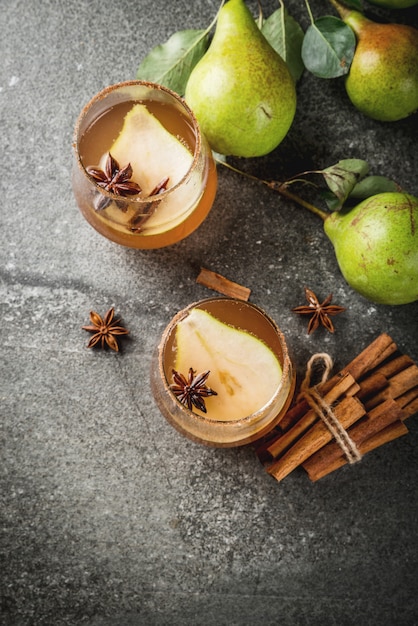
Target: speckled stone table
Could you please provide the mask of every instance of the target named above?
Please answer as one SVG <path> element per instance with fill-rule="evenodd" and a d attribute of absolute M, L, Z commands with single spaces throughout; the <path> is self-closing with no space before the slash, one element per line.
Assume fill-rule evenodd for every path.
<path fill-rule="evenodd" d="M 123 248 L 104 239 L 85 222 L 73 199 L 70 180 L 73 125 L 82 106 L 104 86 L 135 77 L 137 66 L 149 49 L 182 28 L 206 28 L 216 13 L 219 1 L 77 0 L 0 1 L 1 244 L 0 325 L 2 351 L 0 380 L 1 440 L 1 624 L 8 626 L 268 625 L 409 626 L 418 623 L 417 415 L 408 421 L 409 434 L 373 452 L 353 467 L 345 467 L 313 485 L 301 469 L 279 483 L 265 472 L 250 446 L 232 449 L 209 449 L 184 439 L 163 418 L 156 407 L 149 386 L 150 359 L 162 331 L 174 313 L 191 302 L 212 294 L 195 280 L 202 265 L 250 288 L 251 298 L 277 321 L 287 337 L 299 378 L 311 353 L 326 350 L 340 369 L 380 333 L 388 332 L 403 351 L 418 361 L 418 303 L 397 307 L 371 304 L 349 288 L 342 277 L 319 219 L 266 187 L 220 168 L 217 199 L 208 218 L 192 236 L 170 248 L 146 252 Z M 417 196 L 417 116 L 389 125 L 366 119 L 349 104 L 342 81 L 324 81 L 305 73 L 298 85 L 298 111 L 287 139 L 270 156 L 235 164 L 265 179 L 281 179 L 306 169 L 325 167 L 343 158 L 364 158 L 372 171 L 392 178 Z M 130 332 L 121 354 L 87 350 L 88 335 L 81 329 L 91 309 L 103 312 L 114 305 Z M 304 300 L 305 284 L 324 298 L 329 293 L 348 310 L 335 319 L 336 334 L 319 331 L 307 337 L 306 321 L 290 311 Z M 304 3 L 288 0 L 287 8 L 306 30 L 310 21 Z M 391 19 L 418 24 L 417 11 L 395 12 Z M 327 2 L 319 0 L 311 5 L 316 17 L 333 12 Z M 267 16 L 278 6 L 271 0 L 262 3 Z M 248 0 L 255 16 L 258 3 Z"/>

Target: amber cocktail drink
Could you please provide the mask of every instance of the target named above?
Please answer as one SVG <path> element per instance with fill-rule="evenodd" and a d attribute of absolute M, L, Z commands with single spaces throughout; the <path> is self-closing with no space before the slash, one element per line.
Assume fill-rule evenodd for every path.
<path fill-rule="evenodd" d="M 162 413 L 171 424 L 184 435 L 197 442 L 217 447 L 228 447 L 242 445 L 258 439 L 270 431 L 280 420 L 289 406 L 294 392 L 295 377 L 284 336 L 274 321 L 261 309 L 253 304 L 229 298 L 220 297 L 204 300 L 190 305 L 176 315 L 165 329 L 153 359 L 151 378 L 153 394 Z"/>
<path fill-rule="evenodd" d="M 82 111 L 76 123 L 74 143 L 73 191 L 82 214 L 95 229 L 110 240 L 125 246 L 137 248 L 156 248 L 171 245 L 187 236 L 199 226 L 210 211 L 215 197 L 217 184 L 216 169 L 211 151 L 191 110 L 177 94 L 161 86 L 141 81 L 131 81 L 108 87 L 94 97 Z"/>

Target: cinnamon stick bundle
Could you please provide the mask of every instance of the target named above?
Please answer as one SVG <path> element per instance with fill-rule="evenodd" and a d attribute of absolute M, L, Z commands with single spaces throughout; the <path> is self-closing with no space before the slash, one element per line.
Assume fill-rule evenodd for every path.
<path fill-rule="evenodd" d="M 340 372 L 327 381 L 319 385 L 318 389 L 323 395 L 337 383 L 338 378 L 349 372 L 357 382 L 369 374 L 379 366 L 383 362 L 397 351 L 397 347 L 395 343 L 388 334 L 384 333 L 379 336 L 365 349 L 358 355 Z M 280 424 L 281 428 L 286 430 L 293 421 L 297 421 L 307 408 L 309 403 L 303 401 L 286 414 Z"/>
<path fill-rule="evenodd" d="M 403 421 L 418 411 L 418 367 L 409 356 L 400 353 L 395 343 L 388 334 L 383 334 L 378 337 L 345 367 L 328 380 L 314 387 L 315 395 L 320 397 L 321 403 L 337 422 L 347 440 L 359 456 L 409 432 Z M 299 466 L 303 467 L 312 481 L 316 481 L 352 460 L 319 408 L 311 401 L 309 389 L 303 397 L 299 397 L 270 436 L 256 444 L 256 453 L 270 475 L 280 481 Z"/>

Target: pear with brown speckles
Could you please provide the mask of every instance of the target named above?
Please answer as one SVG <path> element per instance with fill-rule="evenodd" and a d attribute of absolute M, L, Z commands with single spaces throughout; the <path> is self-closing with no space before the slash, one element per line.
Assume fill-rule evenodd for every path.
<path fill-rule="evenodd" d="M 325 220 L 324 227 L 326 233 L 333 244 L 339 266 L 344 277 L 351 287 L 368 299 L 376 303 L 392 305 L 406 304 L 418 300 L 418 198 L 406 193 L 395 192 L 377 194 L 365 200 L 353 208 L 331 213 Z"/>
<path fill-rule="evenodd" d="M 342 7 L 338 3 L 334 3 L 344 22 L 354 30 L 357 38 L 357 44 L 353 60 L 345 83 L 346 91 L 353 105 L 365 115 L 378 121 L 393 122 L 408 117 L 418 109 L 418 31 L 414 28 L 406 25 L 390 23 L 377 23 L 365 17 L 362 13 Z"/>

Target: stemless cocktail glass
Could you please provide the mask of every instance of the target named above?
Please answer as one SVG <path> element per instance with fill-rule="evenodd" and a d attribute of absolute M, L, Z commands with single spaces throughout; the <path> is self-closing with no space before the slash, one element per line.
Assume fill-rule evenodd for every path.
<path fill-rule="evenodd" d="M 295 376 L 285 339 L 277 324 L 259 307 L 251 303 L 224 297 L 216 297 L 197 302 L 190 305 L 175 315 L 164 331 L 160 342 L 153 357 L 151 371 L 151 385 L 154 397 L 160 410 L 169 423 L 185 436 L 196 442 L 215 447 L 230 447 L 243 445 L 256 440 L 268 433 L 283 417 L 291 402 L 295 386 Z M 276 357 L 282 370 L 281 376 L 268 401 L 249 414 L 242 415 L 237 419 L 231 414 L 222 419 L 212 419 L 210 409 L 211 397 L 205 398 L 207 413 L 204 414 L 180 402 L 169 386 L 173 384 L 172 373 L 175 368 L 177 350 L 176 333 L 177 325 L 188 317 L 194 309 L 201 309 L 229 327 L 244 331 L 264 343 Z M 202 341 L 212 345 L 213 337 L 209 338 L 202 337 Z M 210 374 L 206 386 L 211 387 Z M 263 375 L 268 377 L 271 372 L 265 371 Z M 251 361 L 252 355 L 248 354 L 248 360 Z"/>
<path fill-rule="evenodd" d="M 118 244 L 135 248 L 158 248 L 173 244 L 189 235 L 200 225 L 210 211 L 215 197 L 217 182 L 216 169 L 210 148 L 200 129 L 194 114 L 180 96 L 163 86 L 143 81 L 128 81 L 108 87 L 92 98 L 82 111 L 76 123 L 73 145 L 74 159 L 72 182 L 75 198 L 84 217 L 99 233 Z M 125 117 L 135 104 L 143 104 L 148 112 L 161 123 L 165 130 L 189 151 L 188 168 L 179 180 L 166 183 L 158 190 L 159 180 L 152 184 L 152 192 L 143 190 L 135 195 L 119 195 L 112 190 L 106 190 L 86 170 L 92 167 L 105 170 L 105 159 L 123 127 Z M 153 159 L 164 161 L 165 148 L 160 140 Z M 144 171 L 147 166 L 147 153 L 143 155 Z M 118 166 L 122 168 L 129 164 L 118 161 Z M 142 145 L 138 142 L 139 151 Z M 131 179 L 135 180 L 135 172 Z"/>

